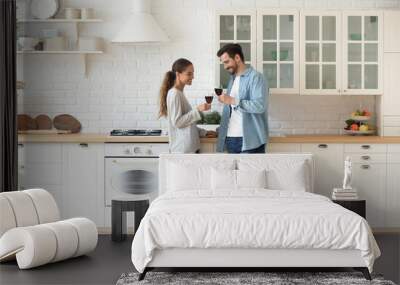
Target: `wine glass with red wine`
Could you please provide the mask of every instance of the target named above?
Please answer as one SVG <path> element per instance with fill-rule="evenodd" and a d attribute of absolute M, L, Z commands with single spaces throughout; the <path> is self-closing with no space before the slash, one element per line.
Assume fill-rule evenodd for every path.
<path fill-rule="evenodd" d="M 218 96 L 222 95 L 223 89 L 221 88 L 214 88 L 214 90 L 217 96 Z"/>
<path fill-rule="evenodd" d="M 208 104 L 211 104 L 213 100 L 213 96 L 212 95 L 209 95 L 205 96 L 205 99 Z"/>

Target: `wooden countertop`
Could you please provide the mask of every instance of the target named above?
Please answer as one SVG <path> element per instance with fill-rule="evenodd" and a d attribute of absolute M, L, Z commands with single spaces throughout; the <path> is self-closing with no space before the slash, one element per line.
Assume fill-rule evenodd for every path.
<path fill-rule="evenodd" d="M 60 142 L 69 143 L 131 143 L 164 143 L 168 142 L 168 136 L 140 136 L 126 137 L 110 136 L 106 134 L 87 134 L 84 133 L 80 134 L 48 134 L 44 135 L 34 134 L 22 134 L 18 135 L 18 143 L 31 142 L 54 143 Z M 289 136 L 270 137 L 270 142 L 273 143 L 379 143 L 385 144 L 390 143 L 400 143 L 400 136 L 392 137 L 368 136 L 329 135 L 287 135 Z M 213 138 L 202 138 L 201 143 L 215 143 L 217 139 Z"/>

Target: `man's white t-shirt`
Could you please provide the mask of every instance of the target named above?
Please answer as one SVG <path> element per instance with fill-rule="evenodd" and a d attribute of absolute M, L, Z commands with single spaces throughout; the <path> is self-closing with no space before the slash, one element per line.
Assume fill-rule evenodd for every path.
<path fill-rule="evenodd" d="M 242 115 L 241 111 L 237 110 L 236 111 L 233 107 L 236 105 L 231 105 L 231 116 L 229 121 L 228 128 L 227 136 L 230 137 L 243 137 L 243 132 Z M 230 96 L 235 98 L 237 103 L 239 99 L 239 94 L 240 76 L 236 76 L 231 89 Z"/>

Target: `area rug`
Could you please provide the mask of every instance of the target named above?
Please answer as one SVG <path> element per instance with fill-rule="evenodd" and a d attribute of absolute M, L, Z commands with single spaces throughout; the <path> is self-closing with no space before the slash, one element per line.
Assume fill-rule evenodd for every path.
<path fill-rule="evenodd" d="M 373 275 L 373 281 L 366 280 L 360 272 L 320 272 L 316 273 L 310 272 L 148 272 L 144 280 L 138 282 L 138 273 L 123 273 L 115 285 L 137 285 L 156 284 L 160 285 L 167 284 L 172 285 L 197 284 L 230 285 L 264 284 L 271 285 L 296 285 L 300 284 L 349 285 L 367 284 L 386 285 L 396 285 L 391 281 L 385 280 L 381 275 Z"/>

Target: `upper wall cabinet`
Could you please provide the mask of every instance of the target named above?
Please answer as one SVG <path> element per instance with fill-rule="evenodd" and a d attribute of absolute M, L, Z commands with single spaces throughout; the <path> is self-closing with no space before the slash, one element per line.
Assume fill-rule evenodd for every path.
<path fill-rule="evenodd" d="M 382 94 L 383 86 L 382 74 L 383 70 L 382 66 L 383 56 L 383 14 L 380 12 L 368 11 L 358 12 L 343 12 L 343 52 L 344 58 L 343 65 L 343 91 L 345 95 L 378 95 Z"/>
<path fill-rule="evenodd" d="M 217 22 L 216 29 L 217 43 L 216 52 L 223 46 L 228 43 L 236 43 L 240 44 L 243 50 L 246 65 L 256 66 L 256 12 L 237 11 L 229 12 L 217 12 Z M 230 78 L 230 74 L 225 70 L 223 65 L 217 59 L 217 70 L 216 75 L 218 84 L 224 88 L 226 88 Z"/>
<path fill-rule="evenodd" d="M 302 12 L 300 29 L 301 41 L 300 49 L 301 57 L 300 69 L 301 79 L 301 94 L 308 95 L 335 95 L 340 94 L 341 79 L 340 75 L 341 61 L 341 13 L 333 11 L 331 12 L 316 12 Z"/>
<path fill-rule="evenodd" d="M 398 32 L 400 20 L 400 11 L 385 11 L 384 14 L 384 26 L 385 24 L 384 33 L 384 52 L 400 52 L 400 37 Z"/>
<path fill-rule="evenodd" d="M 257 16 L 257 69 L 263 73 L 268 83 L 271 94 L 299 94 L 299 57 L 298 53 L 299 49 L 298 32 L 298 11 L 286 11 L 282 10 L 274 11 L 270 10 L 259 10 Z"/>
<path fill-rule="evenodd" d="M 332 95 L 383 95 L 383 11 L 337 11 L 257 10 L 251 12 L 246 11 L 234 12 L 217 12 L 217 49 L 227 43 L 233 42 L 241 44 L 245 54 L 246 64 L 250 64 L 263 74 L 267 80 L 271 94 Z M 391 38 L 385 46 L 385 50 L 394 51 L 400 51 L 400 39 L 385 30 L 385 38 Z M 230 75 L 224 69 L 222 64 L 217 60 L 217 83 L 226 87 Z M 396 25 L 397 12 L 387 12 L 388 18 L 387 25 Z"/>

